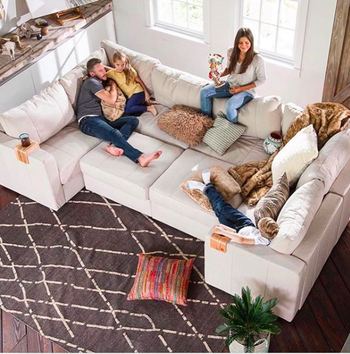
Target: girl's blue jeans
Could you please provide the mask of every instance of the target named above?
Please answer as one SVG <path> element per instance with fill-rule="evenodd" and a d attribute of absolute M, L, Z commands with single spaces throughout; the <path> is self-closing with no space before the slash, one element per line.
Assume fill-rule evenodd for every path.
<path fill-rule="evenodd" d="M 226 103 L 226 115 L 228 120 L 233 123 L 237 123 L 238 119 L 237 120 L 238 114 L 237 110 L 250 101 L 255 97 L 249 92 L 245 91 L 232 95 L 229 91 L 230 85 L 227 81 L 224 86 L 217 88 L 216 89 L 213 83 L 202 88 L 200 94 L 200 98 L 201 110 L 204 115 L 211 117 L 212 113 L 213 98 L 225 98 L 229 97 L 229 99 Z"/>
<path fill-rule="evenodd" d="M 109 121 L 103 116 L 95 116 L 83 118 L 79 125 L 80 130 L 84 133 L 91 136 L 113 143 L 115 146 L 124 150 L 124 155 L 133 161 L 137 162 L 142 153 L 127 142 L 127 140 L 136 128 L 139 122 L 136 117 L 122 117 L 113 122 Z"/>

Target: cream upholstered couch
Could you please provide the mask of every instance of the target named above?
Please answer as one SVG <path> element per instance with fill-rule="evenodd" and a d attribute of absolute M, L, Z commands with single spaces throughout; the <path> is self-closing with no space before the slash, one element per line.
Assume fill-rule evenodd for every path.
<path fill-rule="evenodd" d="M 142 114 L 137 131 L 129 138 L 133 145 L 144 150 L 162 147 L 164 153 L 158 161 L 145 168 L 141 168 L 124 157 L 115 158 L 105 153 L 103 149 L 106 143 L 82 134 L 78 129 L 73 108 L 76 96 L 78 79 L 82 74 L 85 61 L 31 100 L 1 115 L 0 120 L 4 133 L 0 133 L 0 184 L 53 209 L 57 210 L 83 187 L 122 203 L 200 239 L 205 241 L 205 280 L 210 284 L 232 294 L 240 292 L 241 286 L 250 285 L 254 295 L 261 294 L 266 298 L 277 297 L 279 301 L 275 312 L 281 317 L 290 321 L 304 302 L 326 260 L 348 222 L 350 213 L 350 184 L 348 178 L 350 170 L 350 131 L 346 130 L 333 137 L 321 150 L 318 158 L 308 167 L 299 180 L 296 190 L 286 203 L 278 218 L 281 231 L 269 246 L 245 246 L 229 242 L 227 253 L 222 253 L 211 248 L 209 242 L 210 230 L 217 222 L 215 215 L 204 211 L 180 189 L 181 182 L 197 172 L 214 165 L 226 168 L 235 165 L 267 158 L 262 146 L 263 139 L 272 131 L 279 130 L 285 133 L 289 125 L 301 109 L 292 104 L 282 106 L 279 96 L 257 97 L 239 111 L 239 121 L 248 127 L 246 133 L 233 144 L 223 156 L 219 156 L 209 147 L 202 143 L 191 149 L 185 144 L 163 132 L 157 127 L 157 118 L 148 113 Z M 100 57 L 106 65 L 111 59 L 115 49 L 122 49 L 130 58 L 132 63 L 147 86 L 161 104 L 157 107 L 160 114 L 177 103 L 199 108 L 199 90 L 207 81 L 165 66 L 157 60 L 104 40 L 98 52 L 93 53 L 91 57 Z M 16 160 L 14 150 L 18 135 L 24 131 L 30 133 L 32 139 L 40 143 L 40 148 L 29 155 L 30 164 L 24 164 Z M 252 218 L 255 208 L 248 208 L 238 195 L 229 200 L 236 207 Z M 214 115 L 225 108 L 225 99 L 214 101 Z"/>

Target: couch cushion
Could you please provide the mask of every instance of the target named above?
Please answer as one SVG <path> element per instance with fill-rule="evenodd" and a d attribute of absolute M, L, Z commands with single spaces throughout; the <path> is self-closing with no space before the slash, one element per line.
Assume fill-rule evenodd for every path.
<path fill-rule="evenodd" d="M 151 203 L 166 208 L 169 213 L 172 213 L 192 219 L 201 224 L 209 229 L 218 223 L 218 219 L 213 212 L 209 212 L 204 210 L 181 189 L 182 182 L 202 170 L 215 166 L 221 167 L 226 171 L 231 165 L 224 162 L 195 151 L 188 149 L 170 166 L 150 188 L 150 195 Z M 228 202 L 237 207 L 240 205 L 242 200 L 239 194 L 232 197 Z"/>
<path fill-rule="evenodd" d="M 75 120 L 75 115 L 71 104 L 66 93 L 61 84 L 56 82 L 43 90 L 32 98 L 21 105 L 10 110 L 0 115 L 0 121 L 4 128 L 7 135 L 17 138 L 23 132 L 29 133 L 31 139 L 39 143 L 41 143 L 53 136 L 64 127 Z"/>
<path fill-rule="evenodd" d="M 234 142 L 224 155 L 220 155 L 215 152 L 212 148 L 203 143 L 199 144 L 192 149 L 214 157 L 227 162 L 234 165 L 239 165 L 245 163 L 267 159 L 270 156 L 265 153 L 263 146 L 263 140 L 255 137 L 246 136 L 242 135 L 238 140 Z"/>
<path fill-rule="evenodd" d="M 157 116 L 153 116 L 150 112 L 146 112 L 142 114 L 139 118 L 139 123 L 136 131 L 142 134 L 158 139 L 162 141 L 173 145 L 178 146 L 186 150 L 189 146 L 188 144 L 179 140 L 174 137 L 163 131 L 159 128 L 157 123 L 159 116 L 169 110 L 169 108 L 161 105 L 156 105 L 156 107 L 158 114 Z"/>
<path fill-rule="evenodd" d="M 59 80 L 60 84 L 62 85 L 65 91 L 74 110 L 76 110 L 76 106 L 78 97 L 80 92 L 80 90 L 83 80 L 84 73 L 84 69 L 82 67 L 78 66 L 73 69 L 61 78 Z"/>
<path fill-rule="evenodd" d="M 161 149 L 163 153 L 157 161 L 153 161 L 147 168 L 144 168 L 124 156 L 116 157 L 109 154 L 103 149 L 107 143 L 103 142 L 82 158 L 80 164 L 84 175 L 111 187 L 117 191 L 125 192 L 141 201 L 145 201 L 149 200 L 149 188 L 169 167 L 181 154 L 183 150 L 142 134 L 133 133 L 128 141 L 131 145 L 143 152 L 148 153 Z"/>
<path fill-rule="evenodd" d="M 310 225 L 314 217 L 322 202 L 324 195 L 323 193 L 324 185 L 322 181 L 315 179 L 305 184 L 295 191 L 289 198 L 282 209 L 278 217 L 277 222 L 280 228 L 277 236 L 271 242 L 270 247 L 278 252 L 286 254 L 292 254 L 297 247 L 302 241 L 307 232 Z"/>
<path fill-rule="evenodd" d="M 293 103 L 287 103 L 284 107 L 282 121 L 282 135 L 284 136 L 286 133 L 291 123 L 299 114 L 303 112 L 303 108 L 302 108 L 298 106 Z"/>
<path fill-rule="evenodd" d="M 337 177 L 346 164 L 350 157 L 350 130 L 349 128 L 334 135 L 323 147 L 319 152 L 318 156 L 307 168 L 301 176 L 297 184 L 297 188 L 314 179 L 318 179 L 324 182 L 325 186 L 324 194 L 328 193 L 330 188 Z"/>
<path fill-rule="evenodd" d="M 267 96 L 263 97 L 256 97 L 248 103 L 238 110 L 238 122 L 248 127 L 244 134 L 247 135 L 264 139 L 272 132 L 281 130 L 282 112 L 281 98 L 278 96 Z M 215 98 L 213 102 L 213 116 L 216 117 L 221 110 L 224 114 L 226 111 L 226 98 Z"/>
<path fill-rule="evenodd" d="M 300 130 L 278 153 L 274 159 L 271 167 L 274 185 L 280 176 L 281 176 L 286 172 L 288 180 L 291 186 L 297 182 L 299 178 L 311 162 L 318 156 L 317 135 L 312 124 Z"/>
<path fill-rule="evenodd" d="M 195 108 L 200 109 L 200 89 L 208 83 L 208 81 L 181 71 L 162 65 L 157 65 L 152 72 L 152 79 L 155 97 L 158 102 L 166 106 L 171 108 L 175 105 L 183 105 Z"/>
<path fill-rule="evenodd" d="M 59 172 L 61 183 L 65 184 L 81 172 L 79 161 L 82 157 L 100 143 L 102 141 L 96 138 L 83 134 L 79 129 L 77 123 L 73 123 L 63 128 L 59 133 L 58 133 L 40 145 L 41 149 L 46 151 L 52 155 L 56 161 Z"/>
<path fill-rule="evenodd" d="M 154 93 L 154 89 L 151 77 L 151 73 L 153 69 L 156 65 L 160 64 L 159 60 L 151 57 L 144 54 L 139 53 L 112 42 L 108 40 L 103 40 L 101 43 L 101 48 L 105 49 L 108 59 L 110 65 L 112 66 L 113 62 L 112 58 L 116 50 L 121 51 L 129 57 L 131 64 L 137 72 L 139 76 L 145 84 L 147 88 L 152 95 Z"/>
<path fill-rule="evenodd" d="M 97 58 L 101 60 L 104 65 L 109 65 L 109 62 L 106 51 L 102 48 L 100 48 L 92 53 L 86 58 L 77 65 L 78 66 L 85 70 L 86 69 L 86 65 L 89 60 L 93 58 Z M 86 71 L 85 74 L 87 74 Z"/>

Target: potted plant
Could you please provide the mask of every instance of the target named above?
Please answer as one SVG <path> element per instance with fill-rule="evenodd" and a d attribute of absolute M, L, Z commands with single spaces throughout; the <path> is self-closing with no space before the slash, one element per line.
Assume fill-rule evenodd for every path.
<path fill-rule="evenodd" d="M 263 302 L 263 297 L 259 295 L 252 300 L 250 287 L 242 288 L 241 296 L 234 294 L 232 304 L 227 305 L 226 309 L 219 311 L 220 315 L 226 319 L 226 323 L 220 326 L 215 330 L 218 335 L 227 332 L 227 337 L 225 344 L 229 346 L 231 352 L 267 352 L 269 347 L 270 338 L 270 334 L 277 334 L 281 332 L 280 328 L 276 323 L 278 317 L 272 312 L 272 308 L 278 303 L 276 298 Z"/>

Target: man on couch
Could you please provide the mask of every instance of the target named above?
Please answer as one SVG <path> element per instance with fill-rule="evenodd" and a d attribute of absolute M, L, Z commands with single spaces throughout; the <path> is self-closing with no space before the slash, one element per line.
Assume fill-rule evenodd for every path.
<path fill-rule="evenodd" d="M 142 167 L 146 167 L 153 160 L 158 159 L 163 151 L 156 151 L 150 154 L 146 154 L 135 148 L 126 141 L 136 128 L 139 122 L 136 117 L 122 117 L 112 122 L 105 118 L 102 111 L 101 100 L 106 101 L 111 104 L 115 103 L 117 96 L 116 83 L 111 80 L 108 84 L 111 88 L 110 92 L 104 89 L 103 82 L 107 81 L 107 77 L 105 68 L 100 59 L 92 58 L 87 63 L 88 78 L 83 83 L 79 95 L 77 103 L 77 117 L 80 130 L 86 134 L 112 143 L 106 147 L 106 151 L 115 156 L 119 156 L 123 154 L 136 163 L 139 163 Z"/>

